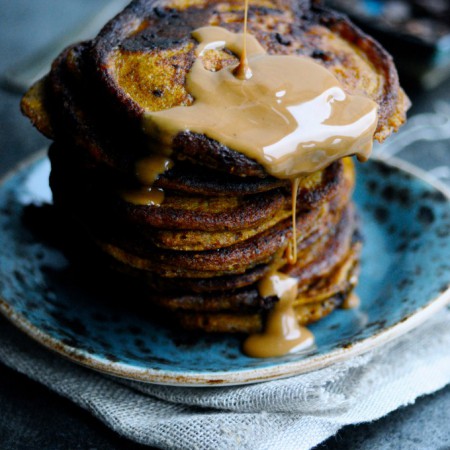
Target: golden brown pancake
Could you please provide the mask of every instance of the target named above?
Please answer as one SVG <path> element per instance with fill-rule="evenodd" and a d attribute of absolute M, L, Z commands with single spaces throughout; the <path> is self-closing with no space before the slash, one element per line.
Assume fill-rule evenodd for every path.
<path fill-rule="evenodd" d="M 95 39 L 70 46 L 59 55 L 47 76 L 30 89 L 22 101 L 22 110 L 40 131 L 55 141 L 50 150 L 52 169 L 50 182 L 56 207 L 68 221 L 66 242 L 74 241 L 71 252 L 88 271 L 106 271 L 105 283 L 119 282 L 148 312 L 157 309 L 186 328 L 214 332 L 256 332 L 262 330 L 266 314 L 273 309 L 279 298 L 259 294 L 258 283 L 275 269 L 297 279 L 298 291 L 294 306 L 300 324 L 317 321 L 341 305 L 357 283 L 359 253 L 361 246 L 357 216 L 350 199 L 355 181 L 352 161 L 347 158 L 300 179 L 295 207 L 297 262 L 288 265 L 285 251 L 294 234 L 291 182 L 271 177 L 259 163 L 207 136 L 188 131 L 178 132 L 169 148 L 146 135 L 141 124 L 145 113 L 182 105 L 188 107 L 195 101 L 186 88 L 186 77 L 196 59 L 197 42 L 191 35 L 195 29 L 213 24 L 237 33 L 243 31 L 243 0 L 136 0 L 106 25 Z M 343 16 L 320 7 L 317 2 L 285 0 L 253 0 L 250 5 L 248 28 L 268 54 L 309 56 L 334 74 L 348 93 L 364 95 L 377 103 L 379 120 L 374 138 L 382 141 L 404 122 L 408 101 L 400 87 L 391 57 L 374 41 Z M 164 201 L 158 205 L 134 204 L 122 193 L 141 187 L 136 171 L 136 162 L 150 154 L 169 154 L 175 165 L 159 176 L 152 187 L 164 189 Z M 237 63 L 237 56 L 227 49 L 207 51 L 201 59 L 206 70 L 217 71 Z"/>
<path fill-rule="evenodd" d="M 184 85 L 187 72 L 194 62 L 196 42 L 190 35 L 194 29 L 207 25 L 218 25 L 236 32 L 243 29 L 243 1 L 222 2 L 209 0 L 201 3 L 177 2 L 173 8 L 173 2 L 134 1 L 104 28 L 98 37 L 91 42 L 77 45 L 65 50 L 56 61 L 48 77 L 23 98 L 22 108 L 40 130 L 71 147 L 74 142 L 81 152 L 87 152 L 93 160 L 125 172 L 132 170 L 134 161 L 145 153 L 151 145 L 141 131 L 140 120 L 145 111 L 155 111 L 179 105 L 189 105 L 193 101 Z M 249 30 L 270 54 L 295 54 L 309 56 L 332 71 L 349 93 L 364 93 L 379 104 L 379 121 L 375 138 L 383 140 L 404 122 L 408 102 L 398 83 L 398 78 L 391 58 L 380 45 L 359 30 L 344 17 L 307 2 L 265 0 L 262 4 L 252 2 L 249 13 Z M 259 164 L 205 136 L 183 132 L 176 137 L 173 145 L 174 157 L 239 176 L 267 177 L 265 170 Z M 208 52 L 204 63 L 213 71 L 237 62 L 235 56 L 224 51 Z"/>
<path fill-rule="evenodd" d="M 257 283 L 282 257 L 282 253 L 278 253 L 271 264 L 258 266 L 240 275 L 219 276 L 211 278 L 163 278 L 152 271 L 133 268 L 91 248 L 87 252 L 89 270 L 93 273 L 98 272 L 98 266 L 115 272 L 113 283 L 125 287 L 131 302 L 137 304 L 141 310 L 153 311 L 157 309 L 165 311 L 165 315 L 177 320 L 189 329 L 201 329 L 205 331 L 228 332 L 251 332 L 260 331 L 266 314 L 277 301 L 276 297 L 263 298 L 258 292 Z M 354 209 L 350 206 L 345 209 L 339 222 L 330 233 L 322 234 L 318 231 L 299 242 L 299 260 L 294 266 L 287 265 L 283 271 L 297 276 L 299 285 L 299 294 L 295 304 L 295 309 L 302 324 L 307 324 L 320 319 L 340 305 L 355 285 L 358 269 L 358 259 L 361 246 Z M 108 284 L 111 289 L 111 277 L 107 275 Z"/>
<path fill-rule="evenodd" d="M 278 189 L 269 192 L 241 197 L 227 196 L 208 197 L 179 195 L 167 192 L 165 202 L 160 206 L 136 206 L 128 204 L 119 198 L 119 188 L 108 186 L 98 177 L 90 182 L 87 174 L 72 167 L 61 166 L 52 156 L 52 167 L 51 184 L 54 194 L 55 202 L 77 211 L 78 215 L 86 217 L 102 233 L 102 228 L 119 228 L 118 234 L 131 234 L 138 238 L 140 242 L 167 249 L 189 251 L 218 249 L 242 242 L 265 231 L 286 220 L 291 216 L 291 196 L 286 191 Z M 300 182 L 297 200 L 297 208 L 299 212 L 314 209 L 318 211 L 319 206 L 338 196 L 343 201 L 350 196 L 353 183 L 353 174 L 349 167 L 344 177 L 343 164 L 339 162 L 330 166 L 324 171 L 305 178 Z"/>
<path fill-rule="evenodd" d="M 192 278 L 197 271 L 199 277 L 213 276 L 218 270 L 222 274 L 241 273 L 249 268 L 261 263 L 268 262 L 276 252 L 285 248 L 291 233 L 290 204 L 285 219 L 258 234 L 252 235 L 240 242 L 213 250 L 208 250 L 210 242 L 205 242 L 200 252 L 174 249 L 168 250 L 159 248 L 152 243 L 151 235 L 152 230 L 147 228 L 150 239 L 146 239 L 142 234 L 138 235 L 130 231 L 124 232 L 123 226 L 115 227 L 118 218 L 100 209 L 100 216 L 113 223 L 107 227 L 107 222 L 96 222 L 93 214 L 88 211 L 84 219 L 82 213 L 77 214 L 96 240 L 98 245 L 107 253 L 122 262 L 139 269 L 152 270 L 160 274 L 180 276 L 184 270 Z M 297 231 L 299 238 L 299 242 L 314 232 L 327 233 L 332 225 L 338 220 L 350 197 L 353 185 L 352 170 L 348 165 L 347 174 L 337 193 L 321 206 L 308 210 L 300 210 L 297 216 Z M 61 199 L 56 194 L 55 198 L 57 205 L 70 205 L 70 211 L 74 209 L 74 203 L 68 199 Z M 205 241 L 210 237 L 210 233 L 205 235 Z M 55 185 L 52 185 L 55 195 Z M 199 239 L 203 234 L 199 233 Z"/>

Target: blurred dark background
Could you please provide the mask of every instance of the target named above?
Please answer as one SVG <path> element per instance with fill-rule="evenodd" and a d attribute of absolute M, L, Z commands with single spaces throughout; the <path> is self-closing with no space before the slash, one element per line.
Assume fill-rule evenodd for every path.
<path fill-rule="evenodd" d="M 428 89 L 435 87 L 450 76 L 450 0 L 326 0 L 326 4 L 347 14 L 359 25 L 389 50 L 394 57 L 404 85 L 411 88 L 419 86 Z"/>
<path fill-rule="evenodd" d="M 449 43 L 450 0 L 360 0 L 329 0 L 333 5 L 346 10 L 361 27 L 378 38 L 396 57 L 401 73 L 401 80 L 413 102 L 409 123 L 385 145 L 376 148 L 374 152 L 387 156 L 396 155 L 431 172 L 446 182 L 450 182 L 450 118 Z M 46 146 L 48 142 L 21 115 L 19 109 L 20 93 L 26 80 L 43 70 L 49 54 L 55 56 L 67 40 L 74 41 L 79 34 L 87 38 L 104 20 L 122 8 L 126 0 L 0 0 L 0 176 L 12 169 L 19 161 Z M 0 449 L 126 449 L 143 448 L 120 438 L 76 406 L 54 394 L 49 390 L 0 365 Z M 400 410 L 375 423 L 346 428 L 320 448 L 324 450 L 369 449 L 450 449 L 450 387 L 420 400 L 416 404 Z M 0 318 L 0 327 L 5 323 Z"/>

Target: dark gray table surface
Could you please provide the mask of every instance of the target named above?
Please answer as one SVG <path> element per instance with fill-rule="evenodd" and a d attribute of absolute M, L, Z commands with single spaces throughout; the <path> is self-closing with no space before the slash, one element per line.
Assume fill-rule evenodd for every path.
<path fill-rule="evenodd" d="M 122 439 L 84 411 L 40 385 L 0 365 L 0 449 L 139 449 L 143 447 Z M 401 409 L 374 423 L 347 427 L 318 448 L 322 450 L 343 449 L 396 449 L 420 450 L 427 449 L 450 449 L 450 386 L 437 393 L 420 399 L 413 405 Z M 12 64 L 17 62 L 88 17 L 109 1 L 107 0 L 0 0 L 0 75 Z M 47 145 L 48 141 L 32 128 L 26 119 L 21 116 L 18 105 L 21 96 L 0 88 L 0 177 L 25 157 Z M 450 145 L 443 141 L 431 144 L 418 143 L 401 153 L 402 157 L 427 169 L 440 167 L 443 174 L 450 163 Z M 409 93 L 414 102 L 411 115 L 437 110 L 450 114 L 450 81 L 431 92 L 415 92 L 413 88 Z"/>

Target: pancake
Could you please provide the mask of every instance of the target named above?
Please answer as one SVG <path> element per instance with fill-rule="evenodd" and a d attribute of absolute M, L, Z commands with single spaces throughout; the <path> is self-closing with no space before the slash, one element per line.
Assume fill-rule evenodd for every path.
<path fill-rule="evenodd" d="M 154 186 L 166 190 L 189 194 L 209 196 L 242 196 L 256 194 L 279 188 L 289 189 L 290 185 L 288 181 L 269 177 L 264 178 L 252 177 L 241 177 L 224 174 L 220 172 L 206 171 L 201 167 L 185 162 L 178 162 L 175 166 L 162 174 L 154 181 Z M 48 152 L 54 168 L 64 166 L 64 170 L 68 173 L 77 172 L 79 177 L 81 171 L 83 176 L 90 177 L 94 176 L 109 185 L 134 185 L 137 181 L 134 173 L 118 173 L 114 170 L 107 170 L 102 166 L 98 166 L 87 153 L 83 153 L 79 147 L 75 148 L 69 145 L 59 146 L 53 143 Z"/>
<path fill-rule="evenodd" d="M 237 244 L 265 231 L 290 217 L 291 213 L 291 198 L 287 193 L 279 190 L 257 195 L 241 197 L 201 197 L 183 196 L 167 194 L 164 204 L 159 207 L 128 205 L 118 199 L 100 182 L 100 186 L 89 185 L 84 174 L 75 171 L 72 175 L 68 168 L 61 167 L 52 159 L 53 166 L 51 180 L 55 202 L 78 211 L 77 215 L 86 217 L 97 229 L 119 227 L 119 234 L 131 234 L 138 237 L 140 242 L 153 245 L 160 248 L 189 251 L 200 250 L 212 250 Z M 353 173 L 349 164 L 344 175 L 343 164 L 339 162 L 330 166 L 324 172 L 307 177 L 300 183 L 297 200 L 297 211 L 302 211 L 316 209 L 322 204 L 336 197 L 349 198 L 353 183 Z M 84 179 L 83 185 L 79 186 L 80 178 Z"/>
<path fill-rule="evenodd" d="M 276 298 L 261 298 L 256 289 L 242 290 L 231 296 L 227 295 L 210 297 L 201 296 L 186 298 L 171 298 L 163 303 L 164 307 L 168 307 L 175 311 L 178 319 L 186 328 L 220 332 L 235 332 L 254 333 L 262 330 L 265 315 L 271 308 Z M 355 286 L 359 270 L 358 262 L 361 245 L 357 232 L 345 245 L 341 245 L 344 256 L 336 254 L 338 263 L 330 266 L 323 274 L 319 269 L 315 275 L 308 280 L 299 280 L 299 289 L 301 293 L 293 303 L 299 324 L 306 325 L 321 319 L 330 313 L 344 301 Z M 321 266 L 320 261 L 310 264 L 309 274 Z M 295 272 L 300 269 L 294 268 Z"/>
<path fill-rule="evenodd" d="M 40 131 L 53 140 L 49 153 L 52 168 L 50 182 L 55 208 L 67 224 L 61 227 L 66 253 L 98 286 L 122 291 L 127 304 L 135 304 L 149 317 L 161 311 L 163 317 L 186 328 L 208 332 L 259 333 L 277 312 L 293 314 L 295 326 L 309 324 L 331 313 L 347 299 L 357 283 L 361 242 L 357 214 L 351 199 L 355 181 L 353 161 L 345 156 L 354 153 L 363 159 L 368 155 L 373 138 L 382 141 L 404 122 L 409 102 L 399 84 L 393 61 L 383 48 L 341 15 L 324 9 L 316 1 L 253 0 L 248 13 L 248 29 L 258 50 L 249 54 L 273 63 L 272 55 L 296 55 L 302 58 L 274 58 L 290 67 L 288 88 L 268 86 L 269 95 L 261 94 L 264 83 L 259 82 L 252 94 L 264 105 L 264 120 L 256 120 L 253 108 L 250 119 L 259 125 L 244 139 L 235 128 L 244 116 L 234 117 L 234 106 L 227 110 L 233 121 L 226 131 L 262 148 L 260 153 L 252 153 L 240 142 L 228 141 L 213 128 L 221 126 L 222 115 L 211 114 L 213 127 L 198 129 L 187 121 L 164 134 L 157 121 L 148 123 L 149 114 L 177 108 L 175 114 L 202 103 L 202 92 L 188 89 L 190 77 L 227 74 L 240 61 L 229 40 L 222 47 L 214 40 L 218 29 L 222 36 L 243 32 L 244 2 L 236 0 L 135 0 L 104 27 L 96 38 L 67 47 L 54 61 L 50 73 L 30 89 L 21 102 L 22 111 Z M 302 166 L 301 157 L 293 172 L 284 167 L 281 156 L 266 149 L 311 126 L 307 120 L 303 124 L 289 108 L 300 108 L 317 100 L 332 112 L 319 115 L 321 130 L 316 141 L 314 132 L 280 147 L 292 160 L 291 147 L 309 161 Z M 193 38 L 193 30 L 210 26 L 207 44 L 215 44 L 198 53 L 202 40 Z M 283 136 L 259 142 L 264 126 L 281 129 Z M 297 63 L 304 65 L 301 92 L 289 87 L 299 79 Z M 221 100 L 234 91 L 225 89 L 213 97 L 225 112 L 227 104 Z M 266 115 L 267 106 L 290 126 L 281 126 Z M 291 119 L 269 101 L 280 103 L 293 118 L 294 128 L 290 128 Z M 316 82 L 316 73 L 333 82 Z M 332 88 L 343 94 L 339 98 L 330 94 Z M 342 111 L 329 105 L 342 101 Z M 276 172 L 269 162 L 281 165 Z M 281 293 L 275 285 L 285 283 Z M 317 111 L 305 108 L 310 115 Z"/>
<path fill-rule="evenodd" d="M 158 2 L 157 7 L 152 1 L 143 0 L 134 2 L 107 25 L 94 41 L 77 45 L 65 50 L 55 62 L 48 78 L 25 96 L 22 102 L 22 109 L 39 129 L 69 146 L 75 142 L 78 150 L 87 152 L 94 161 L 123 172 L 133 171 L 134 161 L 150 150 L 161 152 L 160 144 L 150 142 L 142 132 L 140 122 L 145 110 L 154 111 L 192 103 L 184 85 L 187 72 L 194 62 L 196 42 L 189 34 L 196 28 L 210 24 L 222 26 L 233 31 L 242 31 L 243 11 L 241 2 L 224 3 L 209 1 L 202 5 L 182 3 L 174 9 L 168 6 L 171 2 Z M 379 120 L 375 137 L 381 141 L 404 122 L 408 101 L 400 87 L 391 57 L 374 41 L 359 30 L 344 17 L 307 2 L 277 1 L 264 1 L 264 7 L 252 2 L 249 13 L 249 30 L 270 54 L 297 54 L 311 57 L 334 73 L 349 93 L 365 93 L 379 104 Z M 174 158 L 239 176 L 267 177 L 267 173 L 259 164 L 213 140 L 199 134 L 182 132 L 174 139 L 172 152 Z M 235 56 L 223 51 L 219 54 L 208 52 L 203 61 L 212 71 L 237 62 Z"/>
<path fill-rule="evenodd" d="M 206 308 L 199 307 L 199 311 L 192 312 L 186 311 L 176 311 L 175 316 L 185 328 L 192 330 L 202 330 L 208 332 L 243 333 L 257 333 L 263 330 L 265 313 L 272 308 L 271 302 L 278 300 L 274 297 L 267 299 L 260 298 L 256 290 L 248 292 L 242 292 L 234 298 L 237 302 L 234 306 L 238 308 L 238 312 L 227 311 L 228 302 L 217 295 L 214 299 L 217 306 L 218 302 L 222 310 L 213 312 L 205 311 Z M 356 282 L 358 271 L 358 261 L 360 246 L 357 242 L 352 246 L 343 262 L 332 272 L 327 276 L 321 278 L 319 286 L 304 286 L 305 290 L 311 289 L 311 294 L 306 297 L 300 295 L 293 305 L 299 324 L 306 325 L 320 320 L 342 304 L 354 287 Z M 259 306 L 259 312 L 248 312 L 247 302 L 252 299 L 253 306 Z M 219 303 L 222 299 L 223 303 Z"/>
<path fill-rule="evenodd" d="M 146 110 L 155 111 L 181 105 L 190 105 L 193 101 L 185 87 L 186 74 L 194 62 L 196 42 L 190 35 L 195 28 L 208 25 L 222 26 L 235 32 L 243 29 L 243 2 L 222 3 L 211 1 L 200 6 L 196 4 L 192 6 L 187 2 L 172 10 L 161 7 L 156 10 L 151 2 L 139 1 L 133 3 L 104 29 L 95 40 L 89 56 L 93 65 L 105 69 L 96 72 L 102 86 L 108 88 L 108 98 L 115 100 L 114 106 L 130 115 L 140 118 Z M 389 55 L 374 41 L 365 35 L 344 17 L 305 2 L 281 1 L 270 1 L 261 6 L 253 2 L 249 10 L 249 32 L 255 36 L 269 54 L 294 54 L 311 56 L 335 74 L 349 92 L 363 92 L 379 104 L 379 120 L 376 138 L 382 140 L 404 121 L 405 107 L 405 97 L 399 86 L 395 68 Z M 250 176 L 264 176 L 264 170 L 254 162 L 216 142 L 203 136 L 190 133 L 181 133 L 174 143 L 174 150 L 184 158 L 235 174 Z M 236 58 L 212 56 L 208 53 L 203 56 L 219 62 L 219 67 L 210 67 L 215 70 L 237 62 Z"/>
<path fill-rule="evenodd" d="M 322 236 L 318 233 L 314 233 L 299 244 L 299 258 L 297 264 L 292 267 L 286 266 L 284 271 L 291 274 L 296 273 L 302 273 L 297 279 L 301 284 L 305 286 L 329 273 L 344 257 L 354 242 L 359 241 L 355 228 L 354 217 L 349 207 L 331 235 Z M 263 277 L 271 269 L 271 265 L 279 265 L 282 253 L 278 253 L 274 258 L 274 262 L 270 265 L 262 265 L 248 271 L 241 275 L 236 275 L 198 279 L 186 279 L 180 278 L 167 280 L 161 277 L 155 277 L 154 272 L 133 270 L 130 266 L 115 264 L 115 270 L 132 277 L 148 286 L 151 290 L 166 294 L 172 292 L 177 293 L 178 297 L 162 296 L 158 294 L 159 301 L 164 302 L 164 298 L 176 303 L 180 309 L 190 309 L 190 302 L 184 299 L 180 300 L 179 293 L 190 293 L 190 299 L 194 298 L 192 294 L 216 293 L 220 291 L 231 292 L 252 285 Z M 216 297 L 210 295 L 212 300 Z"/>
<path fill-rule="evenodd" d="M 156 308 L 163 311 L 165 316 L 171 317 L 187 328 L 213 332 L 242 332 L 249 333 L 261 330 L 265 315 L 277 300 L 276 297 L 264 298 L 258 292 L 257 283 L 282 257 L 282 253 L 276 254 L 272 264 L 259 266 L 240 275 L 215 277 L 207 279 L 167 278 L 157 276 L 155 272 L 132 268 L 127 264 L 120 263 L 101 252 L 94 253 L 92 248 L 88 253 L 92 273 L 98 273 L 98 266 L 116 272 L 113 283 L 125 287 L 130 302 L 138 306 L 140 311 L 153 314 Z M 295 309 L 302 325 L 318 320 L 331 312 L 343 302 L 356 283 L 358 268 L 358 259 L 361 245 L 354 208 L 349 205 L 344 211 L 337 225 L 328 234 L 313 233 L 299 244 L 299 261 L 293 266 L 288 265 L 282 270 L 292 275 L 296 274 L 299 285 L 299 294 L 295 302 Z M 110 276 L 106 271 L 106 278 Z"/>

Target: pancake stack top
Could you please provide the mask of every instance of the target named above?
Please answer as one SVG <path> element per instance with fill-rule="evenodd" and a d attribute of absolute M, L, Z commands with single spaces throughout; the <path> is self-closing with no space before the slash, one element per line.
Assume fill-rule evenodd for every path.
<path fill-rule="evenodd" d="M 79 224 L 78 230 L 84 230 L 87 246 L 79 251 L 94 252 L 100 264 L 118 273 L 139 292 L 140 301 L 168 312 L 187 328 L 214 331 L 254 333 L 263 329 L 265 316 L 279 300 L 275 295 L 262 295 L 257 284 L 268 274 L 278 270 L 297 280 L 297 293 L 294 304 L 296 318 L 302 325 L 319 319 L 344 303 L 356 284 L 360 242 L 351 196 L 354 180 L 352 161 L 340 159 L 298 179 L 295 220 L 297 260 L 289 265 L 284 254 L 293 234 L 291 181 L 270 176 L 262 164 L 202 133 L 181 129 L 169 141 L 148 135 L 142 121 L 152 113 L 180 106 L 190 107 L 195 101 L 185 84 L 188 74 L 199 55 L 193 31 L 204 26 L 220 26 L 232 32 L 242 32 L 244 17 L 243 2 L 203 0 L 137 0 L 105 26 L 96 39 L 71 46 L 56 59 L 49 74 L 29 90 L 22 102 L 22 110 L 39 130 L 54 141 L 49 153 L 52 165 L 51 183 L 55 205 Z M 307 1 L 259 0 L 251 2 L 247 28 L 268 54 L 308 56 L 334 74 L 347 93 L 367 96 L 378 104 L 378 122 L 374 137 L 381 141 L 404 122 L 408 101 L 398 83 L 397 75 L 390 56 L 375 42 L 342 17 Z M 214 48 L 201 55 L 204 68 L 215 73 L 238 64 L 238 56 L 226 48 Z"/>

